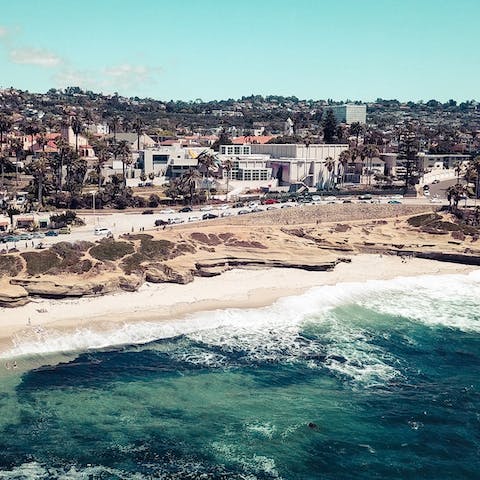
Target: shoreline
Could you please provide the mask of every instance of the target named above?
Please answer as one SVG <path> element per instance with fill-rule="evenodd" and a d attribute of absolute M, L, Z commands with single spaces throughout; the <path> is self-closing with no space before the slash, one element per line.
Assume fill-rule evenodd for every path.
<path fill-rule="evenodd" d="M 247 309 L 264 307 L 272 304 L 281 298 L 299 295 L 314 287 L 372 280 L 389 280 L 399 277 L 410 277 L 424 275 L 465 274 L 479 268 L 478 267 L 413 258 L 405 262 L 400 257 L 365 254 L 351 256 L 351 263 L 340 263 L 331 272 L 314 272 L 292 269 L 233 269 L 213 278 L 195 278 L 194 282 L 185 285 L 173 284 L 145 284 L 136 292 L 124 292 L 95 297 L 56 300 L 42 299 L 14 309 L 0 308 L 0 358 L 9 358 L 7 353 L 19 345 L 42 341 L 54 334 L 59 340 L 59 352 L 61 352 L 61 340 L 63 336 L 86 330 L 93 332 L 112 333 L 112 345 L 118 345 L 114 339 L 116 330 L 126 325 L 133 326 L 141 322 L 151 322 L 164 326 L 172 325 L 176 322 L 184 320 L 195 313 L 232 308 Z"/>

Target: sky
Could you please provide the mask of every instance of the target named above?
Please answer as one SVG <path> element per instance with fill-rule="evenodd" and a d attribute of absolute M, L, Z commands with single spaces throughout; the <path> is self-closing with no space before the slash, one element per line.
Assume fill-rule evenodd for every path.
<path fill-rule="evenodd" d="M 372 101 L 378 98 L 406 100 L 454 100 L 480 99 L 480 0 L 81 0 L 0 0 L 0 88 L 14 87 L 35 92 L 45 92 L 49 89 L 77 86 L 99 92 L 160 99 L 205 100 L 236 98 L 253 94 L 295 96 L 299 98 Z"/>

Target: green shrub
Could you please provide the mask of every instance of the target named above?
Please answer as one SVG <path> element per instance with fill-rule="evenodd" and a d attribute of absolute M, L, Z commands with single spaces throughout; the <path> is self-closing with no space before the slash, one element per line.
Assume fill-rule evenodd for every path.
<path fill-rule="evenodd" d="M 172 251 L 175 246 L 172 242 L 165 240 L 153 240 L 145 239 L 141 241 L 139 252 L 149 259 L 168 259 Z"/>
<path fill-rule="evenodd" d="M 441 216 L 435 213 L 427 213 L 429 214 L 424 214 L 412 217 L 411 217 L 407 220 L 408 224 L 415 227 L 419 227 L 427 225 L 433 222 L 433 221 L 437 221 L 440 220 Z"/>
<path fill-rule="evenodd" d="M 135 253 L 126 257 L 121 261 L 120 267 L 127 275 L 131 275 L 133 273 L 142 273 L 144 269 L 141 263 L 146 260 L 145 256 L 139 253 Z"/>
<path fill-rule="evenodd" d="M 89 252 L 92 257 L 98 260 L 106 260 L 113 261 L 118 260 L 129 254 L 134 253 L 134 246 L 130 243 L 122 241 L 104 240 L 99 243 L 90 249 Z"/>
<path fill-rule="evenodd" d="M 19 257 L 12 255 L 0 255 L 0 277 L 5 276 L 12 277 L 18 275 L 21 271 L 23 267 L 21 259 Z"/>
<path fill-rule="evenodd" d="M 29 275 L 36 275 L 43 274 L 57 267 L 61 264 L 61 260 L 56 253 L 50 250 L 39 252 L 27 252 L 20 254 L 24 259 L 26 263 L 26 270 Z"/>

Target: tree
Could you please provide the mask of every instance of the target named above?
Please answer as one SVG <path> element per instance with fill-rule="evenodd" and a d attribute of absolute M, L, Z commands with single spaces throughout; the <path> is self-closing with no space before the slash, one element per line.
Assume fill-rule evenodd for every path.
<path fill-rule="evenodd" d="M 33 153 L 34 136 L 40 132 L 40 127 L 37 122 L 36 122 L 32 120 L 24 123 L 22 128 L 24 132 L 26 135 L 30 135 L 31 139 L 31 145 L 30 149 Z"/>
<path fill-rule="evenodd" d="M 15 139 L 11 142 L 12 150 L 14 151 L 16 159 L 15 166 L 15 179 L 16 187 L 18 187 L 18 165 L 22 158 L 24 158 L 24 154 L 23 143 L 21 139 Z"/>
<path fill-rule="evenodd" d="M 449 202 L 449 205 L 451 210 L 456 212 L 458 209 L 458 204 L 460 200 L 465 194 L 465 188 L 463 185 L 457 184 L 452 186 L 448 187 L 447 192 L 447 198 Z"/>
<path fill-rule="evenodd" d="M 229 159 L 225 159 L 222 164 L 222 168 L 226 171 L 227 175 L 226 190 L 226 194 L 225 198 L 226 202 L 228 200 L 229 184 L 230 177 L 230 173 L 233 167 L 233 162 Z"/>
<path fill-rule="evenodd" d="M 102 140 L 97 142 L 97 143 L 93 145 L 94 151 L 97 158 L 95 169 L 97 175 L 98 189 L 100 190 L 102 183 L 103 178 L 102 174 L 102 170 L 105 164 L 110 158 L 110 152 L 107 141 Z"/>
<path fill-rule="evenodd" d="M 372 168 L 372 164 L 373 158 L 378 156 L 379 152 L 375 145 L 366 144 L 368 145 L 364 145 L 361 151 L 363 158 L 367 158 L 367 167 L 368 185 L 371 185 Z"/>
<path fill-rule="evenodd" d="M 405 190 L 407 191 L 409 187 L 413 169 L 416 165 L 418 152 L 417 141 L 415 134 L 411 130 L 407 130 L 400 134 L 399 143 L 399 152 L 396 160 L 404 160 L 406 169 L 405 184 Z"/>
<path fill-rule="evenodd" d="M 57 180 L 56 185 L 56 190 L 62 190 L 63 186 L 63 169 L 65 164 L 67 160 L 71 158 L 73 153 L 74 153 L 69 144 L 64 138 L 59 138 L 55 140 L 57 151 L 54 157 L 55 166 L 56 170 L 56 176 Z"/>
<path fill-rule="evenodd" d="M 12 123 L 11 118 L 7 116 L 2 114 L 1 116 L 0 114 L 0 155 L 3 150 L 3 145 L 4 135 L 8 133 L 12 125 Z"/>
<path fill-rule="evenodd" d="M 479 155 L 469 162 L 469 165 L 467 171 L 469 178 L 474 179 L 475 179 L 475 198 L 479 199 L 480 197 L 480 155 Z"/>
<path fill-rule="evenodd" d="M 48 160 L 46 156 L 42 154 L 39 158 L 35 159 L 32 165 L 33 182 L 34 190 L 37 194 L 37 198 L 39 205 L 44 206 L 44 189 L 47 176 L 50 166 Z"/>
<path fill-rule="evenodd" d="M 83 124 L 81 120 L 78 116 L 76 116 L 72 118 L 71 123 L 71 127 L 75 136 L 75 151 L 78 155 L 78 139 L 79 135 L 83 130 Z"/>
<path fill-rule="evenodd" d="M 122 167 L 124 183 L 124 187 L 126 188 L 126 166 L 132 164 L 131 150 L 129 144 L 125 139 L 113 145 L 113 149 L 115 157 L 120 157 L 122 163 Z"/>
<path fill-rule="evenodd" d="M 339 158 L 339 164 L 341 165 L 342 169 L 342 184 L 346 183 L 345 182 L 345 176 L 349 161 L 351 160 L 351 153 L 349 150 L 345 150 L 340 153 Z"/>
<path fill-rule="evenodd" d="M 133 123 L 133 128 L 137 135 L 137 150 L 140 150 L 140 138 L 143 132 L 144 124 L 144 123 L 140 117 L 136 117 L 136 118 Z"/>
<path fill-rule="evenodd" d="M 327 188 L 329 189 L 334 186 L 335 163 L 335 160 L 331 157 L 327 157 L 325 160 L 325 166 L 329 174 L 328 179 L 328 186 Z"/>
<path fill-rule="evenodd" d="M 207 151 L 203 151 L 197 157 L 199 168 L 203 175 L 204 181 L 207 180 L 207 186 L 208 198 L 210 198 L 210 183 L 208 179 L 212 173 L 218 170 L 218 163 L 215 156 L 211 154 Z"/>
<path fill-rule="evenodd" d="M 193 205 L 193 201 L 194 195 L 196 188 L 198 182 L 202 177 L 200 173 L 197 169 L 190 168 L 187 172 L 184 173 L 180 179 L 180 186 L 188 192 L 189 199 L 190 201 L 190 205 Z"/>
<path fill-rule="evenodd" d="M 359 140 L 359 136 L 364 132 L 364 128 L 363 125 L 358 122 L 353 122 L 350 126 L 350 135 L 354 135 L 356 138 L 356 142 L 355 146 L 358 147 Z"/>
<path fill-rule="evenodd" d="M 333 143 L 336 131 L 336 125 L 337 125 L 335 116 L 332 109 L 327 110 L 325 119 L 323 123 L 323 131 L 324 141 L 327 143 Z"/>
<path fill-rule="evenodd" d="M 43 152 L 45 152 L 45 148 L 48 143 L 48 140 L 46 134 L 42 132 L 42 133 L 39 134 L 37 138 L 37 144 L 39 145 Z"/>
<path fill-rule="evenodd" d="M 231 139 L 230 138 L 226 132 L 224 128 L 222 128 L 218 139 L 213 143 L 211 148 L 215 151 L 218 152 L 220 148 L 221 145 L 231 145 L 232 143 Z"/>
<path fill-rule="evenodd" d="M 5 169 L 9 162 L 8 157 L 0 151 L 0 161 L 1 179 L 1 183 L 2 189 L 4 188 L 5 184 Z"/>

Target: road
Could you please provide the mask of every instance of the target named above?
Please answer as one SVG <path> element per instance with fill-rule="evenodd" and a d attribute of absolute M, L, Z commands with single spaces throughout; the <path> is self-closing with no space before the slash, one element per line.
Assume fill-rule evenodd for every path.
<path fill-rule="evenodd" d="M 212 213 L 218 216 L 230 214 L 235 217 L 239 211 L 248 207 L 235 208 L 212 206 L 211 208 L 207 207 L 191 212 L 180 213 L 176 208 L 169 212 L 159 209 L 152 215 L 125 211 L 121 212 L 105 213 L 99 212 L 80 215 L 86 225 L 79 227 L 74 227 L 71 234 L 32 240 L 15 242 L 15 247 L 22 251 L 33 250 L 34 246 L 41 242 L 46 247 L 62 241 L 74 242 L 79 241 L 96 241 L 103 237 L 94 235 L 94 230 L 97 226 L 109 228 L 115 238 L 126 233 L 132 233 L 160 231 L 163 227 L 154 227 L 155 220 L 162 220 L 167 221 L 174 218 L 183 220 L 183 224 L 209 221 L 201 219 L 204 213 Z M 430 186 L 431 192 L 430 197 L 405 198 L 394 199 L 404 204 L 419 205 L 437 205 L 448 204 L 445 194 L 446 189 L 452 184 L 456 184 L 456 180 L 449 180 Z M 346 197 L 337 198 L 331 196 L 328 200 L 324 199 L 318 204 L 337 203 L 342 203 Z M 393 199 L 390 197 L 374 197 L 374 201 L 385 203 Z M 350 200 L 355 203 L 360 202 L 356 196 L 352 196 Z M 281 208 L 282 204 L 275 204 L 269 208 Z M 474 205 L 474 200 L 469 200 L 468 205 Z M 292 206 L 304 205 L 288 202 Z M 10 243 L 5 247 L 12 248 L 14 244 Z M 174 224 L 167 228 L 177 228 Z M 267 206 L 260 206 L 264 211 Z"/>

